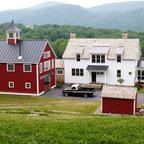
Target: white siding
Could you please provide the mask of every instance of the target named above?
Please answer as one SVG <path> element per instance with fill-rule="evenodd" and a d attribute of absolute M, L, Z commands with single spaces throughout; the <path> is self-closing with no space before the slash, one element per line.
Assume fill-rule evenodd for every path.
<path fill-rule="evenodd" d="M 109 67 L 106 73 L 106 84 L 115 85 L 120 85 L 117 81 L 120 78 L 117 78 L 117 70 L 121 70 L 121 78 L 123 78 L 125 80 L 123 84 L 121 85 L 129 86 L 134 86 L 135 82 L 135 78 L 137 66 L 137 61 L 133 60 L 122 60 L 121 63 L 117 63 L 117 61 L 115 60 L 107 60 L 107 58 L 105 63 L 92 63 L 91 58 L 89 59 L 81 59 L 81 61 L 77 63 L 75 59 L 66 59 L 64 60 L 65 74 L 65 83 L 90 83 L 91 81 L 91 72 L 87 70 L 86 69 L 88 65 L 108 65 Z M 84 76 L 72 76 L 72 71 L 71 73 L 72 68 L 80 68 L 84 69 Z M 105 81 L 104 73 L 103 75 L 97 75 L 97 83 L 104 83 Z M 130 72 L 133 74 L 129 75 L 129 73 Z"/>

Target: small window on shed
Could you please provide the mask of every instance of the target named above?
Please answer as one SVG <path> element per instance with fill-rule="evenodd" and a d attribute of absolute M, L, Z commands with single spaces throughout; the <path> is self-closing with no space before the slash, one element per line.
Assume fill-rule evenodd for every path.
<path fill-rule="evenodd" d="M 57 75 L 63 75 L 63 69 L 57 69 Z"/>

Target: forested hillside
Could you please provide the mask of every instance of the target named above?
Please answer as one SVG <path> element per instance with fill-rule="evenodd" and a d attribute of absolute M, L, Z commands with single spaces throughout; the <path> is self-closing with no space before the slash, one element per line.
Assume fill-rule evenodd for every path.
<path fill-rule="evenodd" d="M 34 26 L 34 29 L 30 29 L 21 24 L 18 24 L 18 26 L 21 30 L 21 39 L 48 39 L 50 42 L 56 53 L 58 58 L 61 58 L 64 51 L 68 42 L 69 38 L 71 32 L 75 32 L 78 38 L 121 38 L 122 36 L 123 31 L 111 29 L 100 29 L 90 28 L 79 26 L 61 25 L 50 25 L 50 24 L 38 26 Z M 141 46 L 143 54 L 144 56 L 144 33 L 142 32 L 126 31 L 128 34 L 128 38 L 140 38 Z M 5 32 L 9 25 L 8 23 L 4 24 L 1 24 L 0 27 L 0 39 L 6 39 L 6 34 Z"/>
<path fill-rule="evenodd" d="M 141 32 L 142 30 L 144 33 L 144 1 L 134 1 L 136 2 L 128 1 L 130 2 L 115 3 L 107 4 L 90 8 L 85 8 L 78 5 L 74 5 L 70 4 L 54 2 L 46 2 L 36 6 L 28 8 L 23 9 L 13 10 L 0 11 L 0 24 L 4 23 L 9 22 L 13 19 L 18 23 L 22 23 L 26 25 L 34 25 L 55 24 L 64 24 L 76 26 L 83 26 L 97 28 L 115 29 L 126 30 L 132 30 Z"/>

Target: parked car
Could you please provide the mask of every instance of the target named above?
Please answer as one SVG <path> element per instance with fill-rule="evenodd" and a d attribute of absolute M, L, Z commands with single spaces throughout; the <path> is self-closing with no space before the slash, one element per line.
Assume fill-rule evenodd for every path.
<path fill-rule="evenodd" d="M 70 87 L 67 87 L 63 90 L 62 91 L 63 96 L 85 96 L 83 97 L 94 96 L 92 95 L 96 92 L 95 88 L 83 87 L 82 88 L 79 84 L 75 84 Z"/>

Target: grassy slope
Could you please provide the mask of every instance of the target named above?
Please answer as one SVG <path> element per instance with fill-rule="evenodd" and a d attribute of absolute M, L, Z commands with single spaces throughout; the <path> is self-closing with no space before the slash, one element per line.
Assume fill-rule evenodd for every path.
<path fill-rule="evenodd" d="M 94 115 L 93 112 L 100 106 L 100 102 L 92 101 L 87 101 L 59 99 L 37 98 L 28 97 L 8 96 L 2 96 L 1 94 L 0 99 L 0 143 L 12 143 L 16 144 L 23 143 L 40 143 L 38 144 L 47 143 L 62 143 L 66 144 L 85 143 L 111 143 L 109 144 L 118 143 L 144 143 L 144 137 L 143 139 L 144 131 L 144 126 L 143 124 L 144 118 L 142 117 L 125 116 L 121 117 L 102 116 Z M 33 117 L 28 116 L 29 113 L 39 114 L 39 116 Z"/>

